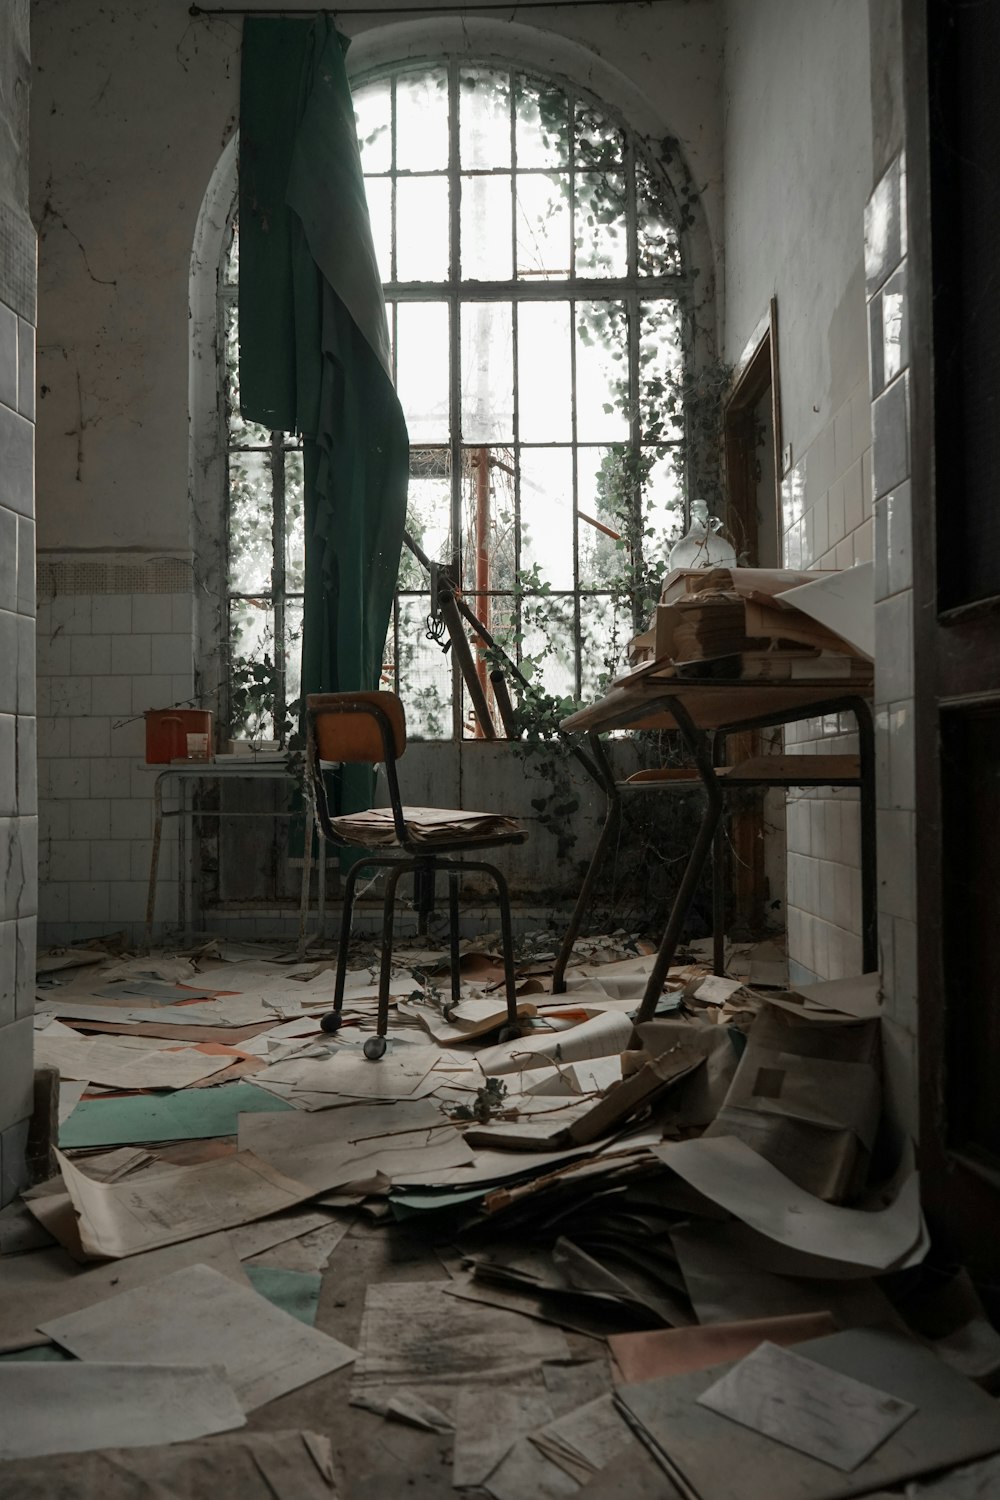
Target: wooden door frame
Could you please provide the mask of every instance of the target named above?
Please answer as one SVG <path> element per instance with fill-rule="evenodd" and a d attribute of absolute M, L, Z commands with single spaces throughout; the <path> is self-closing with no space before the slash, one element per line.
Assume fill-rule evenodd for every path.
<path fill-rule="evenodd" d="M 954 709 L 967 714 L 982 703 L 996 704 L 996 685 L 988 685 L 981 669 L 996 640 L 996 600 L 952 610 L 942 592 L 941 528 L 946 526 L 947 473 L 937 473 L 943 458 L 936 431 L 948 418 L 949 390 L 936 387 L 935 338 L 954 337 L 957 316 L 938 286 L 934 236 L 948 216 L 946 203 L 936 204 L 931 123 L 930 58 L 935 55 L 934 0 L 903 0 L 903 59 L 907 202 L 907 290 L 910 327 L 910 427 L 913 583 L 914 714 L 917 835 L 916 843 L 919 1149 L 923 1196 L 930 1218 L 977 1279 L 996 1284 L 997 1251 L 983 1252 L 984 1232 L 996 1219 L 1000 1180 L 996 1167 L 952 1140 L 948 1104 L 948 1065 L 952 1042 L 951 1008 L 974 997 L 957 995 L 948 975 L 944 914 L 946 907 L 946 814 L 942 773 L 942 715 Z M 995 1293 L 989 1304 L 995 1316 L 998 1300 Z"/>
<path fill-rule="evenodd" d="M 771 411 L 774 453 L 776 532 L 780 549 L 781 527 L 780 487 L 783 476 L 780 377 L 778 345 L 777 299 L 772 296 L 768 307 L 750 336 L 736 364 L 723 409 L 723 431 L 727 502 L 726 522 L 730 532 L 757 563 L 757 494 L 755 460 L 756 445 L 752 414 L 769 386 L 771 391 Z M 775 565 L 782 566 L 780 555 Z"/>
<path fill-rule="evenodd" d="M 725 521 L 738 553 L 747 552 L 753 564 L 760 565 L 757 549 L 757 449 L 754 413 L 761 399 L 770 387 L 772 428 L 774 442 L 775 524 L 779 555 L 772 565 L 781 566 L 781 416 L 776 297 L 772 298 L 737 361 L 723 408 L 723 430 L 727 502 Z M 732 878 L 729 883 L 735 906 L 754 927 L 764 928 L 765 871 L 763 797 L 732 814 L 730 837 L 735 858 Z M 759 735 L 747 734 L 732 738 L 729 750 L 731 758 L 744 759 L 759 753 Z"/>

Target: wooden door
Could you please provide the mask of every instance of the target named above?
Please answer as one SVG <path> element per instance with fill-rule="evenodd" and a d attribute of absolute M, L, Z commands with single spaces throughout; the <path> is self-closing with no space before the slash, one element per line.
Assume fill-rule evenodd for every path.
<path fill-rule="evenodd" d="M 1000 53 L 1000 5 L 959 0 L 914 0 L 905 9 L 911 344 L 911 448 L 913 481 L 919 1040 L 921 1067 L 921 1152 L 928 1209 L 982 1284 L 1000 1280 L 1000 474 L 997 449 L 1000 412 L 1000 288 L 996 238 L 1000 215 L 1000 120 L 995 101 L 995 62 Z"/>

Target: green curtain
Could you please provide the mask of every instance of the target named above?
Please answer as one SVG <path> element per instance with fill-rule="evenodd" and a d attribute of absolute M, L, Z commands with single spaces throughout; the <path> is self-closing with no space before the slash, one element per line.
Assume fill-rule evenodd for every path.
<path fill-rule="evenodd" d="M 348 44 L 326 14 L 311 20 L 250 16 L 244 21 L 240 113 L 240 263 L 239 302 L 241 410 L 244 417 L 277 430 L 301 432 L 304 438 L 306 558 L 302 672 L 302 693 L 377 688 L 402 543 L 409 462 L 407 429 L 393 385 L 383 296 L 370 227 L 344 55 Z M 336 801 L 343 812 L 370 805 L 372 782 L 366 773 L 344 776 Z"/>

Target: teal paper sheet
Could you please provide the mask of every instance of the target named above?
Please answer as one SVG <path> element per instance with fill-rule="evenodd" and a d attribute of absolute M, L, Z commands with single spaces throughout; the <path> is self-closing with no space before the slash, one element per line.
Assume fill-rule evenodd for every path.
<path fill-rule="evenodd" d="M 261 1265 L 244 1265 L 244 1269 L 256 1291 L 281 1310 L 310 1326 L 315 1326 L 322 1279 L 320 1272 L 306 1272 Z"/>
<path fill-rule="evenodd" d="M 196 1139 L 237 1135 L 240 1113 L 285 1111 L 293 1106 L 246 1082 L 238 1081 L 214 1087 L 182 1089 L 166 1094 L 147 1094 L 85 1100 L 78 1104 L 59 1131 L 59 1146 L 64 1149 L 135 1144 L 157 1141 Z"/>

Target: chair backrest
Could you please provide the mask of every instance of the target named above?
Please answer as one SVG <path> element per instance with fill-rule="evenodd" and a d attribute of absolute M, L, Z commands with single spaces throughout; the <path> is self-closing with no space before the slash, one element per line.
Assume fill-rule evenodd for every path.
<path fill-rule="evenodd" d="M 389 763 L 404 752 L 406 744 L 405 716 L 403 706 L 397 695 L 388 691 L 317 694 L 308 695 L 306 703 L 310 740 L 320 761 L 344 763 Z"/>

